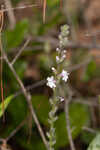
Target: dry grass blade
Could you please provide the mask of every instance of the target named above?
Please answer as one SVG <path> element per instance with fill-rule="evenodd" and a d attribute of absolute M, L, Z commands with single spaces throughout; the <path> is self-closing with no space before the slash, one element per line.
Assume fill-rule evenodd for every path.
<path fill-rule="evenodd" d="M 1 71 L 0 74 L 0 78 L 1 82 L 0 80 L 1 84 L 0 82 L 1 86 L 0 84 L 1 88 L 1 95 L 2 105 L 3 103 L 2 108 L 3 113 L 4 111 L 4 101 L 3 88 L 3 81 L 2 77 L 3 63 L 3 59 L 0 60 L 1 62 L 0 63 L 0 67 Z M 4 14 L 2 10 L 0 12 L 0 25 L 1 23 L 0 28 L 0 44 L 1 56 L 2 58 L 2 52 L 3 54 L 2 49 L 1 38 L 1 34 L 3 26 L 4 20 Z"/>
<path fill-rule="evenodd" d="M 43 0 L 43 23 L 45 23 L 46 10 L 47 0 Z"/>

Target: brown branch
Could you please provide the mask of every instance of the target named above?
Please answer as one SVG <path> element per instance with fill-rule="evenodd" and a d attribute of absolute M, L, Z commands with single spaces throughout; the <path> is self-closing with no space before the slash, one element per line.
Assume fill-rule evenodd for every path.
<path fill-rule="evenodd" d="M 12 61 L 11 63 L 13 66 L 16 61 L 20 56 L 23 51 L 29 43 L 30 42 L 30 38 L 28 38 L 26 42 L 25 42 L 23 46 L 19 51 Z"/>
<path fill-rule="evenodd" d="M 36 88 L 45 84 L 46 82 L 46 80 L 40 80 L 42 81 L 38 81 L 38 82 L 33 84 L 26 87 L 25 87 L 27 91 L 27 92 L 31 90 L 32 89 Z M 22 95 L 22 91 L 20 90 L 14 94 L 14 98 L 20 95 L 21 93 Z"/>
<path fill-rule="evenodd" d="M 7 57 L 6 53 L 3 52 L 3 55 L 5 60 L 9 67 L 16 79 L 19 84 L 24 95 L 28 104 L 30 111 L 32 115 L 32 117 L 34 120 L 37 126 L 39 132 L 44 143 L 46 148 L 48 149 L 48 143 L 45 136 L 40 124 L 37 117 L 35 113 L 34 107 L 32 105 L 31 96 L 27 91 L 24 86 L 18 75 L 17 75 L 15 70 L 12 65 L 9 61 Z"/>
<path fill-rule="evenodd" d="M 95 134 L 99 132 L 91 128 L 87 127 L 84 126 L 83 129 L 84 130 L 94 134 Z"/>
<path fill-rule="evenodd" d="M 69 95 L 68 102 L 66 99 L 65 102 L 65 108 L 66 122 L 66 127 L 68 135 L 69 142 L 70 144 L 71 150 L 75 150 L 75 147 L 72 137 L 70 125 L 69 111 L 69 101 L 71 101 L 72 97 L 72 95 Z"/>
<path fill-rule="evenodd" d="M 12 9 L 10 8 L 12 8 L 12 4 L 10 0 L 4 0 L 6 8 L 7 9 L 9 9 L 9 11 L 7 12 L 9 20 L 11 30 L 12 29 L 15 27 L 16 21 L 14 13 Z"/>
<path fill-rule="evenodd" d="M 26 122 L 26 120 L 24 120 L 11 132 L 9 136 L 5 139 L 7 143 L 16 133 L 17 133 Z"/>
<path fill-rule="evenodd" d="M 5 12 L 13 10 L 17 10 L 29 8 L 34 7 L 39 7 L 39 5 L 33 4 L 32 5 L 22 6 L 18 7 L 10 8 L 3 9 L 4 13 Z"/>
<path fill-rule="evenodd" d="M 81 43 L 77 41 L 69 41 L 66 46 L 65 48 L 77 49 L 78 48 L 83 48 L 84 50 L 87 49 L 91 50 L 92 49 L 100 49 L 100 44 L 95 44 L 91 42 L 89 43 Z M 46 41 L 49 41 L 50 44 L 54 46 L 52 47 L 55 48 L 58 46 L 59 42 L 56 38 L 48 37 L 37 37 L 36 40 L 37 41 L 42 43 Z"/>

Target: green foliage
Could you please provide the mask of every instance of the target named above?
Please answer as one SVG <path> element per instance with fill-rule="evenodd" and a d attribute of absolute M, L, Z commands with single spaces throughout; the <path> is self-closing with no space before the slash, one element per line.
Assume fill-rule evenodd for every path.
<path fill-rule="evenodd" d="M 81 134 L 81 139 L 85 144 L 89 144 L 93 139 L 95 136 L 95 134 L 90 132 L 86 132 L 82 131 Z"/>
<path fill-rule="evenodd" d="M 20 145 L 20 146 L 27 150 L 46 150 L 44 145 L 40 138 L 36 133 L 34 130 L 34 133 L 33 131 L 30 139 L 29 141 L 26 135 L 24 137 L 22 133 L 19 137 L 20 138 L 17 138 L 18 145 L 19 143 Z M 21 138 L 20 137 L 20 136 L 24 138 L 23 139 Z"/>
<path fill-rule="evenodd" d="M 20 97 L 15 98 L 11 104 L 9 105 L 8 114 L 9 112 L 11 119 L 12 117 L 12 123 L 15 128 L 20 122 L 21 124 L 21 120 L 22 122 L 27 116 L 28 109 L 27 104 L 24 97 L 22 96 L 18 96 Z"/>
<path fill-rule="evenodd" d="M 15 96 L 11 95 L 5 99 L 4 102 L 4 111 L 3 108 L 3 103 L 0 104 L 0 116 L 1 118 L 3 114 L 3 110 L 4 112 L 7 108 L 9 104 L 13 98 Z"/>
<path fill-rule="evenodd" d="M 93 61 L 91 61 L 88 65 L 86 69 L 84 77 L 84 81 L 88 81 L 89 80 L 93 77 L 94 77 L 94 76 L 96 73 L 96 63 Z"/>
<path fill-rule="evenodd" d="M 88 110 L 87 112 L 87 107 L 84 106 L 80 104 L 71 104 L 70 108 L 70 112 L 69 113 L 71 126 L 72 136 L 74 140 L 80 133 L 81 133 L 82 127 L 88 123 L 89 119 Z M 55 125 L 56 129 L 56 133 L 57 141 L 56 147 L 59 148 L 57 147 L 62 147 L 69 143 L 68 140 L 67 132 L 66 127 L 66 123 L 65 114 L 64 112 L 59 115 L 59 119 L 57 120 Z"/>
<path fill-rule="evenodd" d="M 20 45 L 22 42 L 28 30 L 28 21 L 27 20 L 23 20 L 18 23 L 16 25 L 15 29 L 11 30 L 6 30 L 4 34 L 4 39 L 6 39 L 6 49 L 9 50 L 10 48 L 14 48 Z"/>
<path fill-rule="evenodd" d="M 27 62 L 25 60 L 21 59 L 20 61 L 19 59 L 15 65 L 15 68 L 17 73 L 21 80 L 22 78 L 23 80 L 24 74 L 25 70 L 26 72 Z M 20 68 L 20 69 L 19 70 L 19 68 Z"/>
<path fill-rule="evenodd" d="M 12 103 L 10 103 L 8 108 L 7 111 L 8 113 L 7 114 L 8 122 L 6 126 L 6 127 L 1 134 L 3 137 L 7 137 L 21 122 L 26 119 L 28 113 L 28 109 L 27 104 L 24 97 L 22 96 L 18 96 L 18 97 L 13 99 Z M 26 125 L 23 127 L 26 128 Z M 28 129 L 28 125 L 27 123 L 27 127 Z"/>
<path fill-rule="evenodd" d="M 48 114 L 50 110 L 50 105 L 47 97 L 42 95 L 34 95 L 36 96 L 32 96 L 32 103 L 36 111 L 36 113 L 38 117 L 42 124 L 47 125 L 48 125 Z"/>
<path fill-rule="evenodd" d="M 5 51 L 6 51 L 10 61 L 16 54 L 13 50 L 16 50 L 19 46 L 23 45 L 24 40 L 26 39 L 29 34 L 29 30 L 31 33 L 33 38 L 29 45 L 22 54 L 20 58 L 16 62 L 14 65 L 16 71 L 21 80 L 25 79 L 24 78 L 24 73 L 27 68 L 27 63 L 31 65 L 30 60 L 39 54 L 39 56 L 31 63 L 35 63 L 40 70 L 41 76 L 40 78 L 45 78 L 49 75 L 51 75 L 50 71 L 50 67 L 55 65 L 54 59 L 56 54 L 52 48 L 52 45 L 49 45 L 50 50 L 47 54 L 45 50 L 44 52 L 45 46 L 47 41 L 39 41 L 37 40 L 43 36 L 44 40 L 46 35 L 47 39 L 52 38 L 57 38 L 58 32 L 59 32 L 58 27 L 62 24 L 66 22 L 66 16 L 62 16 L 62 12 L 64 12 L 64 9 L 60 10 L 60 0 L 47 0 L 46 18 L 46 22 L 47 23 L 43 24 L 42 15 L 42 10 L 37 7 L 30 8 L 21 10 L 21 16 L 27 17 L 27 13 L 24 14 L 24 11 L 27 11 L 29 9 L 28 16 L 31 16 L 30 11 L 31 13 L 33 8 L 33 15 L 30 21 L 30 25 L 27 19 L 19 21 L 13 30 L 7 29 L 2 33 L 3 37 L 3 43 L 4 41 L 3 47 Z M 4 90 L 4 94 L 9 95 L 4 101 L 4 112 L 7 108 L 7 113 L 6 122 L 5 126 L 0 125 L 0 138 L 6 137 L 25 119 L 27 119 L 28 111 L 28 106 L 24 97 L 19 95 L 16 99 L 11 93 L 15 93 L 20 88 L 13 74 L 4 62 L 3 69 L 3 74 Z M 80 134 L 82 135 L 81 139 L 85 144 L 89 144 L 91 142 L 90 146 L 89 146 L 88 150 L 99 150 L 100 148 L 99 144 L 100 138 L 100 134 L 97 135 L 91 143 L 92 138 L 93 139 L 94 135 L 90 133 L 82 131 L 82 126 L 89 124 L 89 112 L 86 106 L 74 103 L 70 105 L 70 118 L 72 135 L 73 139 L 77 138 Z M 26 124 L 22 127 L 14 137 L 14 142 L 17 146 L 17 149 L 34 150 L 45 150 L 45 147 L 38 132 L 35 124 L 33 120 L 31 121 L 32 128 L 30 141 L 28 141 L 29 137 L 29 119 Z M 49 98 L 43 95 L 48 93 L 47 89 L 43 91 L 43 94 L 33 95 L 32 98 L 32 103 L 35 109 L 38 118 L 45 132 L 49 129 L 48 119 L 48 115 L 50 111 L 50 104 L 48 99 Z M 60 110 L 58 111 L 59 119 L 55 122 L 57 142 L 55 146 L 57 150 L 69 144 L 67 132 L 66 128 L 66 124 L 65 113 Z M 84 75 L 83 80 L 87 82 L 93 78 L 95 78 L 97 74 L 100 76 L 100 68 L 98 69 L 94 60 L 93 60 L 87 65 Z M 81 62 L 88 59 L 88 50 L 82 49 L 76 49 L 74 53 L 72 50 L 73 60 L 69 60 L 71 64 L 75 65 L 75 63 L 79 64 Z M 77 18 L 76 13 L 72 15 L 72 20 L 74 27 L 79 23 Z M 12 0 L 13 8 L 19 2 L 20 2 L 17 6 L 23 5 L 23 0 Z M 3 114 L 2 108 L 2 104 L 0 104 L 0 118 Z M 66 4 L 65 7 L 65 15 L 66 13 Z M 14 12 L 16 17 L 16 12 L 20 10 Z M 67 68 L 68 64 L 64 67 Z M 27 81 L 28 84 L 31 81 Z M 70 75 L 70 80 L 72 79 Z M 82 27 L 84 28 L 84 24 Z M 73 12 L 73 6 L 72 9 Z M 8 106 L 9 103 L 9 108 Z M 67 62 L 68 63 L 68 59 Z"/>
<path fill-rule="evenodd" d="M 73 138 L 76 138 L 81 132 L 82 127 L 89 123 L 89 114 L 86 106 L 84 106 L 80 104 L 71 104 L 70 109 L 70 113 L 69 111 L 71 124 L 72 134 Z M 42 95 L 35 95 L 37 96 L 33 96 L 32 99 L 33 106 L 35 107 L 36 113 L 37 114 L 39 119 L 42 124 L 47 125 L 48 125 L 48 116 L 50 109 L 50 105 L 47 97 L 46 97 Z M 69 143 L 68 140 L 67 132 L 66 127 L 65 113 L 63 112 L 61 112 L 58 118 L 60 118 L 56 121 L 55 125 L 56 131 L 57 142 L 56 147 L 57 148 L 64 146 Z"/>
<path fill-rule="evenodd" d="M 99 132 L 90 144 L 87 150 L 100 150 L 100 134 Z"/>

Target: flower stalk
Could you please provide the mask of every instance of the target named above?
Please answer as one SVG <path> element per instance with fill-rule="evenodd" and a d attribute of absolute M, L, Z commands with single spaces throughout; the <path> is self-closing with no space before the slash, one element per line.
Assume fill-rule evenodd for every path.
<path fill-rule="evenodd" d="M 69 28 L 67 25 L 65 25 L 61 27 L 61 31 L 59 35 L 59 46 L 56 50 L 57 53 L 56 58 L 56 68 L 52 67 L 53 76 L 52 74 L 52 76 L 47 78 L 47 86 L 49 86 L 53 91 L 53 96 L 50 100 L 51 110 L 49 113 L 49 117 L 48 121 L 50 125 L 50 129 L 48 133 L 47 131 L 47 135 L 49 140 L 48 142 L 49 146 L 49 150 L 54 150 L 54 146 L 56 143 L 56 136 L 55 129 L 56 131 L 54 124 L 57 119 L 58 119 L 58 115 L 57 117 L 56 113 L 58 109 L 58 103 L 64 101 L 64 98 L 60 96 L 58 91 L 60 84 L 61 81 L 66 82 L 67 82 L 69 73 L 65 70 L 64 70 L 63 66 L 64 68 L 64 61 L 66 57 L 66 52 L 68 52 L 64 49 L 68 42 Z"/>

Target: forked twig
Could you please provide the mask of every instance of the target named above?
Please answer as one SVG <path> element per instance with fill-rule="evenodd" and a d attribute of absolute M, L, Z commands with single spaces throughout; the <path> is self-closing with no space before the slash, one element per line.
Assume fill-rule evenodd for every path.
<path fill-rule="evenodd" d="M 19 51 L 12 61 L 11 64 L 14 65 L 14 64 L 21 54 L 25 48 L 29 43 L 30 42 L 30 38 L 28 39 L 27 40 L 24 44 L 23 46 Z"/>
<path fill-rule="evenodd" d="M 19 84 L 24 95 L 28 104 L 30 111 L 32 115 L 32 117 L 34 120 L 37 126 L 39 132 L 44 143 L 46 148 L 48 149 L 48 143 L 45 136 L 40 124 L 38 119 L 35 113 L 34 107 L 32 105 L 31 96 L 27 91 L 19 77 L 16 72 L 15 69 L 14 69 L 12 64 L 10 63 L 6 54 L 3 50 L 1 38 L 1 33 L 0 35 L 0 43 L 2 54 L 2 58 L 3 56 L 6 63 L 7 63 L 9 67 L 16 79 Z M 2 13 L 5 11 L 1 11 Z M 2 29 L 1 30 L 2 32 Z"/>
<path fill-rule="evenodd" d="M 22 91 L 25 97 L 29 107 L 30 111 L 32 115 L 32 117 L 34 120 L 37 126 L 38 130 L 45 145 L 48 150 L 48 143 L 45 136 L 40 124 L 38 119 L 35 113 L 34 107 L 32 106 L 31 97 L 31 96 L 27 91 L 19 77 L 16 72 L 12 65 L 9 61 L 7 56 L 5 52 L 3 51 L 4 60 L 5 60 L 13 74 L 21 88 Z"/>

